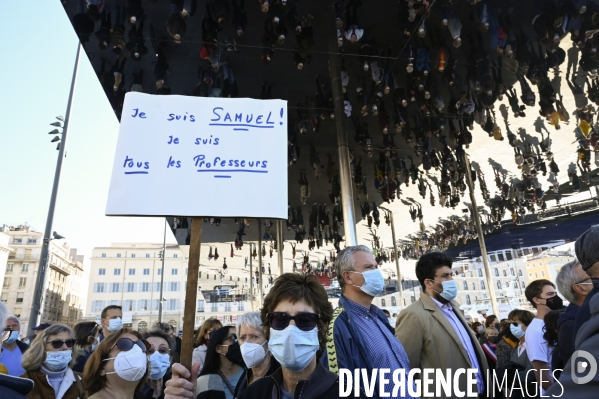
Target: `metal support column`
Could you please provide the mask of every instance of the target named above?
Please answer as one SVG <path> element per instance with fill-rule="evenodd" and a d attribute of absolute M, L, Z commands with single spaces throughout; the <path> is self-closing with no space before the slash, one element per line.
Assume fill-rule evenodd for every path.
<path fill-rule="evenodd" d="M 252 243 L 249 243 L 250 253 L 249 262 L 250 284 L 250 299 L 251 311 L 254 311 L 254 299 L 253 301 L 254 295 L 254 285 L 253 281 L 254 281 L 253 267 L 252 246 L 256 245 Z"/>
<path fill-rule="evenodd" d="M 399 252 L 397 247 L 397 243 L 395 233 L 394 223 L 393 212 L 386 208 L 379 206 L 379 208 L 387 212 L 390 218 L 392 234 L 393 246 L 395 254 L 395 260 L 397 277 L 398 289 L 400 297 L 400 309 L 403 309 L 404 305 L 403 290 L 402 281 L 400 273 L 399 258 Z"/>
<path fill-rule="evenodd" d="M 346 119 L 344 111 L 344 102 L 341 79 L 341 72 L 338 64 L 336 30 L 332 13 L 330 18 L 329 62 L 329 68 L 331 79 L 331 86 L 333 97 L 338 151 L 340 184 L 341 188 L 341 205 L 343 214 L 344 238 L 346 246 L 352 246 L 357 245 L 356 223 L 354 215 L 354 203 L 350 164 L 349 149 L 346 131 Z"/>
<path fill-rule="evenodd" d="M 471 168 L 468 156 L 464 151 L 463 157 L 466 168 L 466 173 L 467 183 L 469 187 L 471 201 L 473 206 L 472 213 L 477 233 L 487 281 L 487 288 L 488 288 L 494 315 L 499 316 L 498 306 L 496 298 L 495 291 L 491 276 L 490 267 L 488 263 L 487 252 L 482 229 L 475 196 L 474 186 L 471 174 Z"/>
<path fill-rule="evenodd" d="M 281 220 L 277 220 L 277 234 L 276 238 L 277 242 L 277 253 L 279 272 L 279 276 L 283 274 L 284 273 L 283 260 L 283 221 Z"/>
<path fill-rule="evenodd" d="M 60 180 L 63 159 L 66 157 L 67 136 L 76 82 L 81 45 L 77 40 L 77 51 L 68 101 L 59 150 L 52 191 L 42 246 L 42 248 L 35 285 L 35 290 L 28 322 L 28 336 L 34 336 L 35 332 L 31 329 L 37 326 L 39 317 L 42 313 L 44 296 L 45 278 L 48 267 L 50 255 L 50 243 L 52 236 L 53 221 L 58 192 Z"/>
<path fill-rule="evenodd" d="M 262 269 L 263 265 L 262 256 L 262 219 L 257 219 L 258 223 L 258 231 L 259 235 L 258 244 L 258 254 L 259 262 L 258 269 L 259 275 L 258 279 L 259 289 L 258 291 L 259 295 L 259 302 L 260 308 L 262 308 L 263 298 L 263 278 L 262 280 L 263 274 Z"/>
<path fill-rule="evenodd" d="M 165 217 L 164 238 L 163 240 L 162 259 L 161 273 L 160 286 L 159 307 L 158 322 L 162 324 L 163 304 L 163 295 L 164 273 L 165 264 L 166 250 L 166 237 L 167 221 Z"/>

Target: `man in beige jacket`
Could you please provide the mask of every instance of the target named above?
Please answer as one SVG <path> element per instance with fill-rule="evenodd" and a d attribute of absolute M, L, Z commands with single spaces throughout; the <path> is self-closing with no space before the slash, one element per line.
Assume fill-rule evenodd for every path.
<path fill-rule="evenodd" d="M 406 350 L 412 369 L 417 368 L 422 370 L 428 368 L 445 370 L 451 369 L 452 392 L 448 395 L 435 395 L 436 398 L 452 398 L 462 397 L 456 389 L 466 394 L 470 391 L 478 392 L 480 398 L 493 397 L 487 393 L 487 374 L 488 366 L 484 353 L 473 332 L 468 326 L 459 309 L 459 304 L 453 301 L 457 294 L 457 283 L 453 280 L 452 259 L 441 253 L 430 253 L 421 257 L 416 265 L 416 275 L 423 289 L 419 300 L 402 311 L 397 318 L 395 334 Z M 475 381 L 476 386 L 469 386 L 466 371 L 459 378 L 459 386 L 453 385 L 454 376 L 461 369 L 477 369 Z M 437 385 L 434 381 L 429 387 L 429 392 L 436 392 Z M 421 392 L 425 392 L 424 385 Z"/>

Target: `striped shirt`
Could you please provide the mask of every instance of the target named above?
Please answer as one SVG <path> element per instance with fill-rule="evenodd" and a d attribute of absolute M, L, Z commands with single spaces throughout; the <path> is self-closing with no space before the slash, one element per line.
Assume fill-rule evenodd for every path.
<path fill-rule="evenodd" d="M 406 380 L 410 369 L 409 360 L 405 351 L 399 340 L 394 336 L 386 325 L 378 318 L 378 308 L 372 304 L 369 309 L 348 299 L 347 300 L 348 306 L 353 318 L 352 321 L 366 344 L 366 351 L 370 355 L 373 368 L 380 369 L 384 368 L 389 369 L 391 373 L 385 376 L 389 381 L 384 390 L 391 395 L 394 387 L 392 375 L 394 370 L 399 369 L 405 369 Z M 408 393 L 407 388 L 405 398 L 412 398 Z M 378 392 L 378 377 L 375 392 Z M 396 393 L 400 394 L 400 390 Z"/>

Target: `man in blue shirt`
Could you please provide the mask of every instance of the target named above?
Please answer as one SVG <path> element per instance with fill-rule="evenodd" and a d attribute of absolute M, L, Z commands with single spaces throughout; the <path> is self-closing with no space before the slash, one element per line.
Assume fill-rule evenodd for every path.
<path fill-rule="evenodd" d="M 0 363 L 4 364 L 8 371 L 8 375 L 18 377 L 25 373 L 25 371 L 21 365 L 21 360 L 23 353 L 30 347 L 18 340 L 20 332 L 20 322 L 16 316 L 9 316 L 6 321 L 6 329 L 10 329 L 11 332 L 7 339 L 2 343 L 2 350 L 0 358 Z"/>
<path fill-rule="evenodd" d="M 340 369 L 350 369 L 353 375 L 354 369 L 367 369 L 370 376 L 373 369 L 390 369 L 391 373 L 385 376 L 390 381 L 385 386 L 384 391 L 391 394 L 393 387 L 393 370 L 404 369 L 406 378 L 410 369 L 408 357 L 400 341 L 396 338 L 385 314 L 378 308 L 372 304 L 373 298 L 381 293 L 384 287 L 384 278 L 370 249 L 362 245 L 347 247 L 339 253 L 335 262 L 336 275 L 343 293 L 329 327 L 326 350 L 321 359 L 322 364 L 332 371 L 338 373 Z M 379 383 L 377 379 L 374 392 L 368 392 L 367 397 L 378 397 Z M 364 391 L 364 384 L 361 380 L 361 390 Z M 404 398 L 412 398 L 409 394 Z"/>

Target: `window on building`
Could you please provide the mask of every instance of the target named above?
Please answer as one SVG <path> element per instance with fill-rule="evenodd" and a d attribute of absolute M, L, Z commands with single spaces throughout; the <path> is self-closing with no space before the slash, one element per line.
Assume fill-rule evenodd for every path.
<path fill-rule="evenodd" d="M 99 274 L 100 275 L 104 275 L 106 274 L 106 270 L 105 268 L 101 268 L 98 270 Z"/>
<path fill-rule="evenodd" d="M 179 291 L 180 289 L 180 282 L 170 282 L 170 291 L 175 292 Z"/>
<path fill-rule="evenodd" d="M 535 278 L 538 278 L 538 274 L 539 273 L 535 272 Z"/>
<path fill-rule="evenodd" d="M 150 254 L 148 253 L 146 253 L 145 256 L 146 258 L 150 258 Z"/>
<path fill-rule="evenodd" d="M 543 271 L 541 271 L 542 277 L 545 277 L 545 272 Z"/>
<path fill-rule="evenodd" d="M 479 277 L 483 277 L 483 274 L 482 269 L 478 269 L 478 275 Z"/>
<path fill-rule="evenodd" d="M 168 302 L 168 309 L 171 310 L 178 310 L 178 299 L 169 299 Z"/>
<path fill-rule="evenodd" d="M 136 283 L 130 282 L 128 283 L 127 284 L 127 292 L 135 292 L 136 290 Z"/>
<path fill-rule="evenodd" d="M 114 275 L 120 275 L 121 273 L 121 269 L 119 268 L 115 268 L 114 271 Z"/>
<path fill-rule="evenodd" d="M 119 253 L 118 252 L 116 257 L 118 258 L 121 258 L 121 254 Z"/>
<path fill-rule="evenodd" d="M 476 290 L 476 288 L 475 283 L 472 283 L 472 290 Z"/>
<path fill-rule="evenodd" d="M 125 300 L 125 304 L 123 308 L 123 311 L 131 312 L 134 311 L 134 300 Z"/>
<path fill-rule="evenodd" d="M 508 261 L 513 259 L 513 255 L 511 251 L 508 251 L 504 254 L 506 254 L 506 258 Z"/>
<path fill-rule="evenodd" d="M 244 302 L 239 302 L 239 305 L 238 310 L 240 311 L 244 311 Z"/>
<path fill-rule="evenodd" d="M 22 277 L 21 279 L 20 277 L 19 284 L 19 288 L 27 287 L 26 286 L 27 282 L 27 278 Z"/>
<path fill-rule="evenodd" d="M 106 258 L 106 253 L 101 253 L 101 257 L 104 258 Z"/>
<path fill-rule="evenodd" d="M 494 268 L 494 274 L 497 278 L 499 276 L 499 272 L 497 268 Z"/>
<path fill-rule="evenodd" d="M 171 275 L 178 275 L 178 269 L 174 268 L 171 270 Z"/>
<path fill-rule="evenodd" d="M 381 299 L 381 306 L 384 307 L 386 306 L 386 301 L 385 299 Z"/>
<path fill-rule="evenodd" d="M 485 288 L 485 284 L 483 280 L 480 280 L 480 284 L 481 290 L 484 290 Z"/>
<path fill-rule="evenodd" d="M 121 283 L 112 283 L 111 286 L 111 292 L 116 293 L 122 292 L 121 291 Z"/>
<path fill-rule="evenodd" d="M 17 295 L 16 299 L 16 303 L 21 303 L 23 302 L 24 294 L 23 292 L 18 292 Z"/>
<path fill-rule="evenodd" d="M 28 272 L 29 264 L 23 263 L 25 264 L 22 264 L 21 268 L 21 272 Z"/>
<path fill-rule="evenodd" d="M 525 288 L 526 286 L 524 281 L 522 281 L 521 284 L 521 288 Z"/>
<path fill-rule="evenodd" d="M 510 274 L 511 276 L 515 276 L 515 273 L 513 268 L 510 268 Z"/>
<path fill-rule="evenodd" d="M 495 255 L 490 255 L 490 258 L 491 262 L 496 262 L 497 260 Z"/>
<path fill-rule="evenodd" d="M 396 304 L 396 300 L 395 296 L 392 296 L 391 299 L 391 306 L 395 306 L 393 307 L 397 306 Z"/>
<path fill-rule="evenodd" d="M 107 283 L 94 283 L 93 293 L 102 293 L 107 292 L 106 287 Z"/>
<path fill-rule="evenodd" d="M 21 314 L 22 308 L 15 308 L 14 313 L 15 316 L 17 317 L 21 317 Z M 53 319 L 55 318 L 51 317 L 52 320 L 55 320 Z"/>
<path fill-rule="evenodd" d="M 141 283 L 141 292 L 149 292 L 150 284 L 151 283 L 145 282 L 143 283 Z"/>
<path fill-rule="evenodd" d="M 13 271 L 14 264 L 10 263 L 8 265 L 7 263 L 6 269 L 6 273 L 9 273 Z"/>
<path fill-rule="evenodd" d="M 501 289 L 502 287 L 502 285 L 500 281 L 497 281 L 497 285 L 498 289 Z"/>
<path fill-rule="evenodd" d="M 178 254 L 173 254 L 173 258 L 178 258 Z"/>
<path fill-rule="evenodd" d="M 148 268 L 144 268 L 143 271 L 143 275 L 149 275 L 150 273 L 150 269 Z"/>
<path fill-rule="evenodd" d="M 466 295 L 465 300 L 466 298 L 466 303 L 467 305 L 471 305 L 471 300 L 469 295 Z"/>
<path fill-rule="evenodd" d="M 513 288 L 518 288 L 518 286 L 517 282 L 514 282 L 513 284 Z"/>
<path fill-rule="evenodd" d="M 468 285 L 467 281 L 463 281 L 463 286 L 465 290 L 468 290 Z"/>
<path fill-rule="evenodd" d="M 128 268 L 128 274 L 131 275 L 135 275 L 135 270 L 134 268 L 130 268 L 129 270 Z"/>
<path fill-rule="evenodd" d="M 411 297 L 411 303 L 415 303 L 416 299 L 415 301 L 415 297 L 413 294 Z"/>
<path fill-rule="evenodd" d="M 507 274 L 506 270 L 503 270 L 502 272 L 504 277 L 508 276 L 507 275 Z"/>
<path fill-rule="evenodd" d="M 149 307 L 149 301 L 146 299 L 141 299 L 143 300 L 139 300 L 138 310 L 143 311 L 147 311 L 149 310 L 148 305 Z"/>
<path fill-rule="evenodd" d="M 231 312 L 231 302 L 225 302 L 225 312 Z"/>
<path fill-rule="evenodd" d="M 22 238 L 13 238 L 13 244 L 22 244 Z"/>
<path fill-rule="evenodd" d="M 8 301 L 8 293 L 4 293 L 2 294 L 1 295 L 0 300 L 5 303 L 9 302 Z"/>
<path fill-rule="evenodd" d="M 159 310 L 159 301 L 158 299 L 154 299 L 153 301 L 152 299 L 152 309 L 150 310 L 155 311 Z"/>
<path fill-rule="evenodd" d="M 136 256 L 136 254 L 132 253 L 131 256 L 131 258 L 135 258 Z"/>
<path fill-rule="evenodd" d="M 211 312 L 217 312 L 218 308 L 217 310 L 217 304 L 218 303 L 215 302 L 211 303 Z"/>
<path fill-rule="evenodd" d="M 27 244 L 31 245 L 35 245 L 37 242 L 38 241 L 34 238 L 28 238 L 27 243 Z"/>
<path fill-rule="evenodd" d="M 517 275 L 520 276 L 524 275 L 523 274 L 521 269 L 518 269 Z"/>
<path fill-rule="evenodd" d="M 198 300 L 197 303 L 197 312 L 204 312 L 205 302 L 204 300 Z"/>
<path fill-rule="evenodd" d="M 503 253 L 499 253 L 498 256 L 499 261 L 501 262 L 505 261 L 505 259 Z"/>
<path fill-rule="evenodd" d="M 160 275 L 161 275 L 162 269 L 157 269 L 157 274 Z"/>

